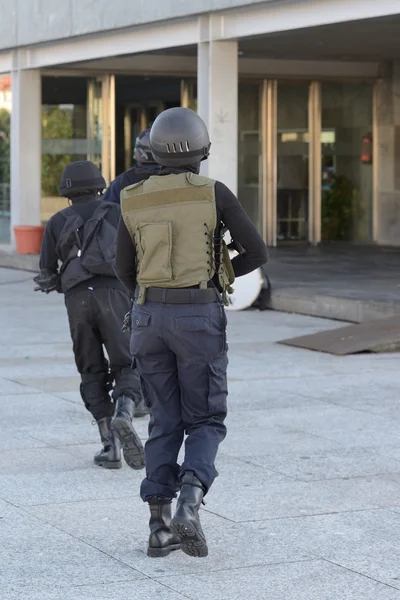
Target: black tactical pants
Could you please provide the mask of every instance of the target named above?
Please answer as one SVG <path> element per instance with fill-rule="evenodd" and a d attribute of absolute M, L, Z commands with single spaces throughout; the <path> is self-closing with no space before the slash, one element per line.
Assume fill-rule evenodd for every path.
<path fill-rule="evenodd" d="M 176 495 L 183 472 L 193 470 L 207 492 L 217 474 L 214 464 L 219 444 L 225 438 L 226 430 L 224 423 L 227 412 L 227 372 L 226 315 L 220 302 L 205 304 L 171 304 L 147 302 L 143 305 L 134 305 L 132 315 L 131 351 L 140 375 L 144 398 L 150 409 L 149 437 L 145 447 L 146 477 L 141 486 L 141 497 L 146 502 L 153 496 L 172 498 Z M 185 457 L 181 468 L 177 463 L 179 452 L 186 432 Z"/>
<path fill-rule="evenodd" d="M 87 289 L 71 293 L 65 298 L 76 365 L 82 380 L 80 391 L 86 407 L 96 420 L 113 415 L 113 406 L 109 393 L 112 388 L 111 381 L 116 380 L 112 395 L 114 399 L 125 395 L 137 401 L 141 398 L 140 382 L 137 372 L 131 369 L 131 359 L 129 347 L 129 334 L 121 331 L 124 316 L 130 309 L 130 300 L 128 294 L 120 289 L 105 288 Z M 104 346 L 108 355 L 109 365 L 106 359 L 104 352 Z"/>

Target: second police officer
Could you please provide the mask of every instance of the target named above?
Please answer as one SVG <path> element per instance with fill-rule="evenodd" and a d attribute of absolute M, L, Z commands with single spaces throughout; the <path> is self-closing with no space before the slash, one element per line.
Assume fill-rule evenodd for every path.
<path fill-rule="evenodd" d="M 190 556 L 207 556 L 208 548 L 199 518 L 199 507 L 217 475 L 214 464 L 219 445 L 226 436 L 225 418 L 227 413 L 227 365 L 226 318 L 223 301 L 234 276 L 243 276 L 267 262 L 267 248 L 235 195 L 223 183 L 199 175 L 201 161 L 208 158 L 211 145 L 206 125 L 196 113 L 187 108 L 171 108 L 160 114 L 151 128 L 150 145 L 154 158 L 163 167 L 158 175 L 124 189 L 121 194 L 122 217 L 117 234 L 115 272 L 135 298 L 132 314 L 131 350 L 141 381 L 143 394 L 150 409 L 149 437 L 145 447 L 146 476 L 141 486 L 141 498 L 150 505 L 149 556 L 165 556 L 179 547 Z M 223 225 L 229 229 L 232 238 L 245 249 L 230 262 L 222 241 L 221 230 Z M 186 433 L 185 454 L 182 466 L 176 461 Z M 175 515 L 171 520 L 171 503 L 180 488 Z"/>
<path fill-rule="evenodd" d="M 155 161 L 151 151 L 149 139 L 150 128 L 142 131 L 136 139 L 135 144 L 133 157 L 134 161 L 134 166 L 119 175 L 109 186 L 103 197 L 104 201 L 120 203 L 120 194 L 121 190 L 128 186 L 146 179 L 153 175 L 158 174 L 160 167 Z"/>

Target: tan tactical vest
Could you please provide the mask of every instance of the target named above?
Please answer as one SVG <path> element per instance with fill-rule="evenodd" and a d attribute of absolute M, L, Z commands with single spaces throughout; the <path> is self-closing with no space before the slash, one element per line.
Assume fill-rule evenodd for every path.
<path fill-rule="evenodd" d="M 136 248 L 137 262 L 137 280 L 141 290 L 140 299 L 144 300 L 146 287 L 181 288 L 197 285 L 204 288 L 216 273 L 214 237 L 217 220 L 215 197 L 215 180 L 190 173 L 184 173 L 161 176 L 152 176 L 147 180 L 125 188 L 121 193 L 121 202 L 122 216 Z M 224 259 L 221 246 L 221 262 Z M 223 291 L 228 287 L 222 284 Z M 217 274 L 220 280 L 220 268 Z"/>

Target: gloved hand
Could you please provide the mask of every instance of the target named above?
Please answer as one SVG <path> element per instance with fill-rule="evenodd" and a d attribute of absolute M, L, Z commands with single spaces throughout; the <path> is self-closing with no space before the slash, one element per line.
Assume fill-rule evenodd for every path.
<path fill-rule="evenodd" d="M 61 292 L 61 283 L 59 275 L 54 273 L 50 273 L 47 271 L 42 271 L 41 273 L 33 278 L 34 282 L 38 284 L 38 286 L 34 288 L 34 291 L 41 291 L 47 294 L 53 291 Z"/>
<path fill-rule="evenodd" d="M 132 330 L 132 310 L 134 302 L 135 301 L 131 300 L 131 308 L 124 318 L 121 330 L 125 333 L 126 332 L 131 332 Z"/>

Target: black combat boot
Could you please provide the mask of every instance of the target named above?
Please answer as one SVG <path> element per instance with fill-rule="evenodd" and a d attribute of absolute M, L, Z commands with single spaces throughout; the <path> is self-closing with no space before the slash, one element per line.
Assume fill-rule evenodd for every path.
<path fill-rule="evenodd" d="M 153 497 L 149 502 L 150 512 L 151 516 L 149 522 L 150 532 L 147 554 L 150 557 L 165 557 L 172 551 L 180 549 L 180 538 L 172 532 L 169 526 L 171 521 L 171 499 L 159 497 Z"/>
<path fill-rule="evenodd" d="M 117 469 L 122 467 L 120 446 L 119 442 L 115 437 L 110 427 L 111 421 L 111 417 L 105 417 L 98 420 L 97 423 L 99 429 L 101 440 L 103 444 L 103 449 L 94 456 L 94 463 L 98 466 L 110 469 Z"/>
<path fill-rule="evenodd" d="M 141 441 L 133 427 L 132 422 L 135 406 L 133 400 L 124 395 L 118 398 L 116 402 L 115 412 L 111 424 L 112 431 L 119 440 L 122 446 L 124 458 L 129 467 L 137 470 L 144 468 L 145 464 L 143 446 Z"/>
<path fill-rule="evenodd" d="M 195 557 L 204 557 L 208 555 L 208 549 L 206 539 L 202 529 L 198 513 L 204 496 L 204 488 L 199 480 L 195 475 L 193 471 L 187 471 L 184 475 L 182 482 L 181 491 L 177 502 L 177 506 L 175 514 L 171 522 L 171 530 L 179 536 L 181 541 L 181 548 L 185 554 Z"/>
<path fill-rule="evenodd" d="M 135 400 L 135 405 L 134 418 L 141 418 L 148 415 L 149 414 L 149 410 L 145 403 L 143 398 L 141 397 L 137 400 Z"/>

